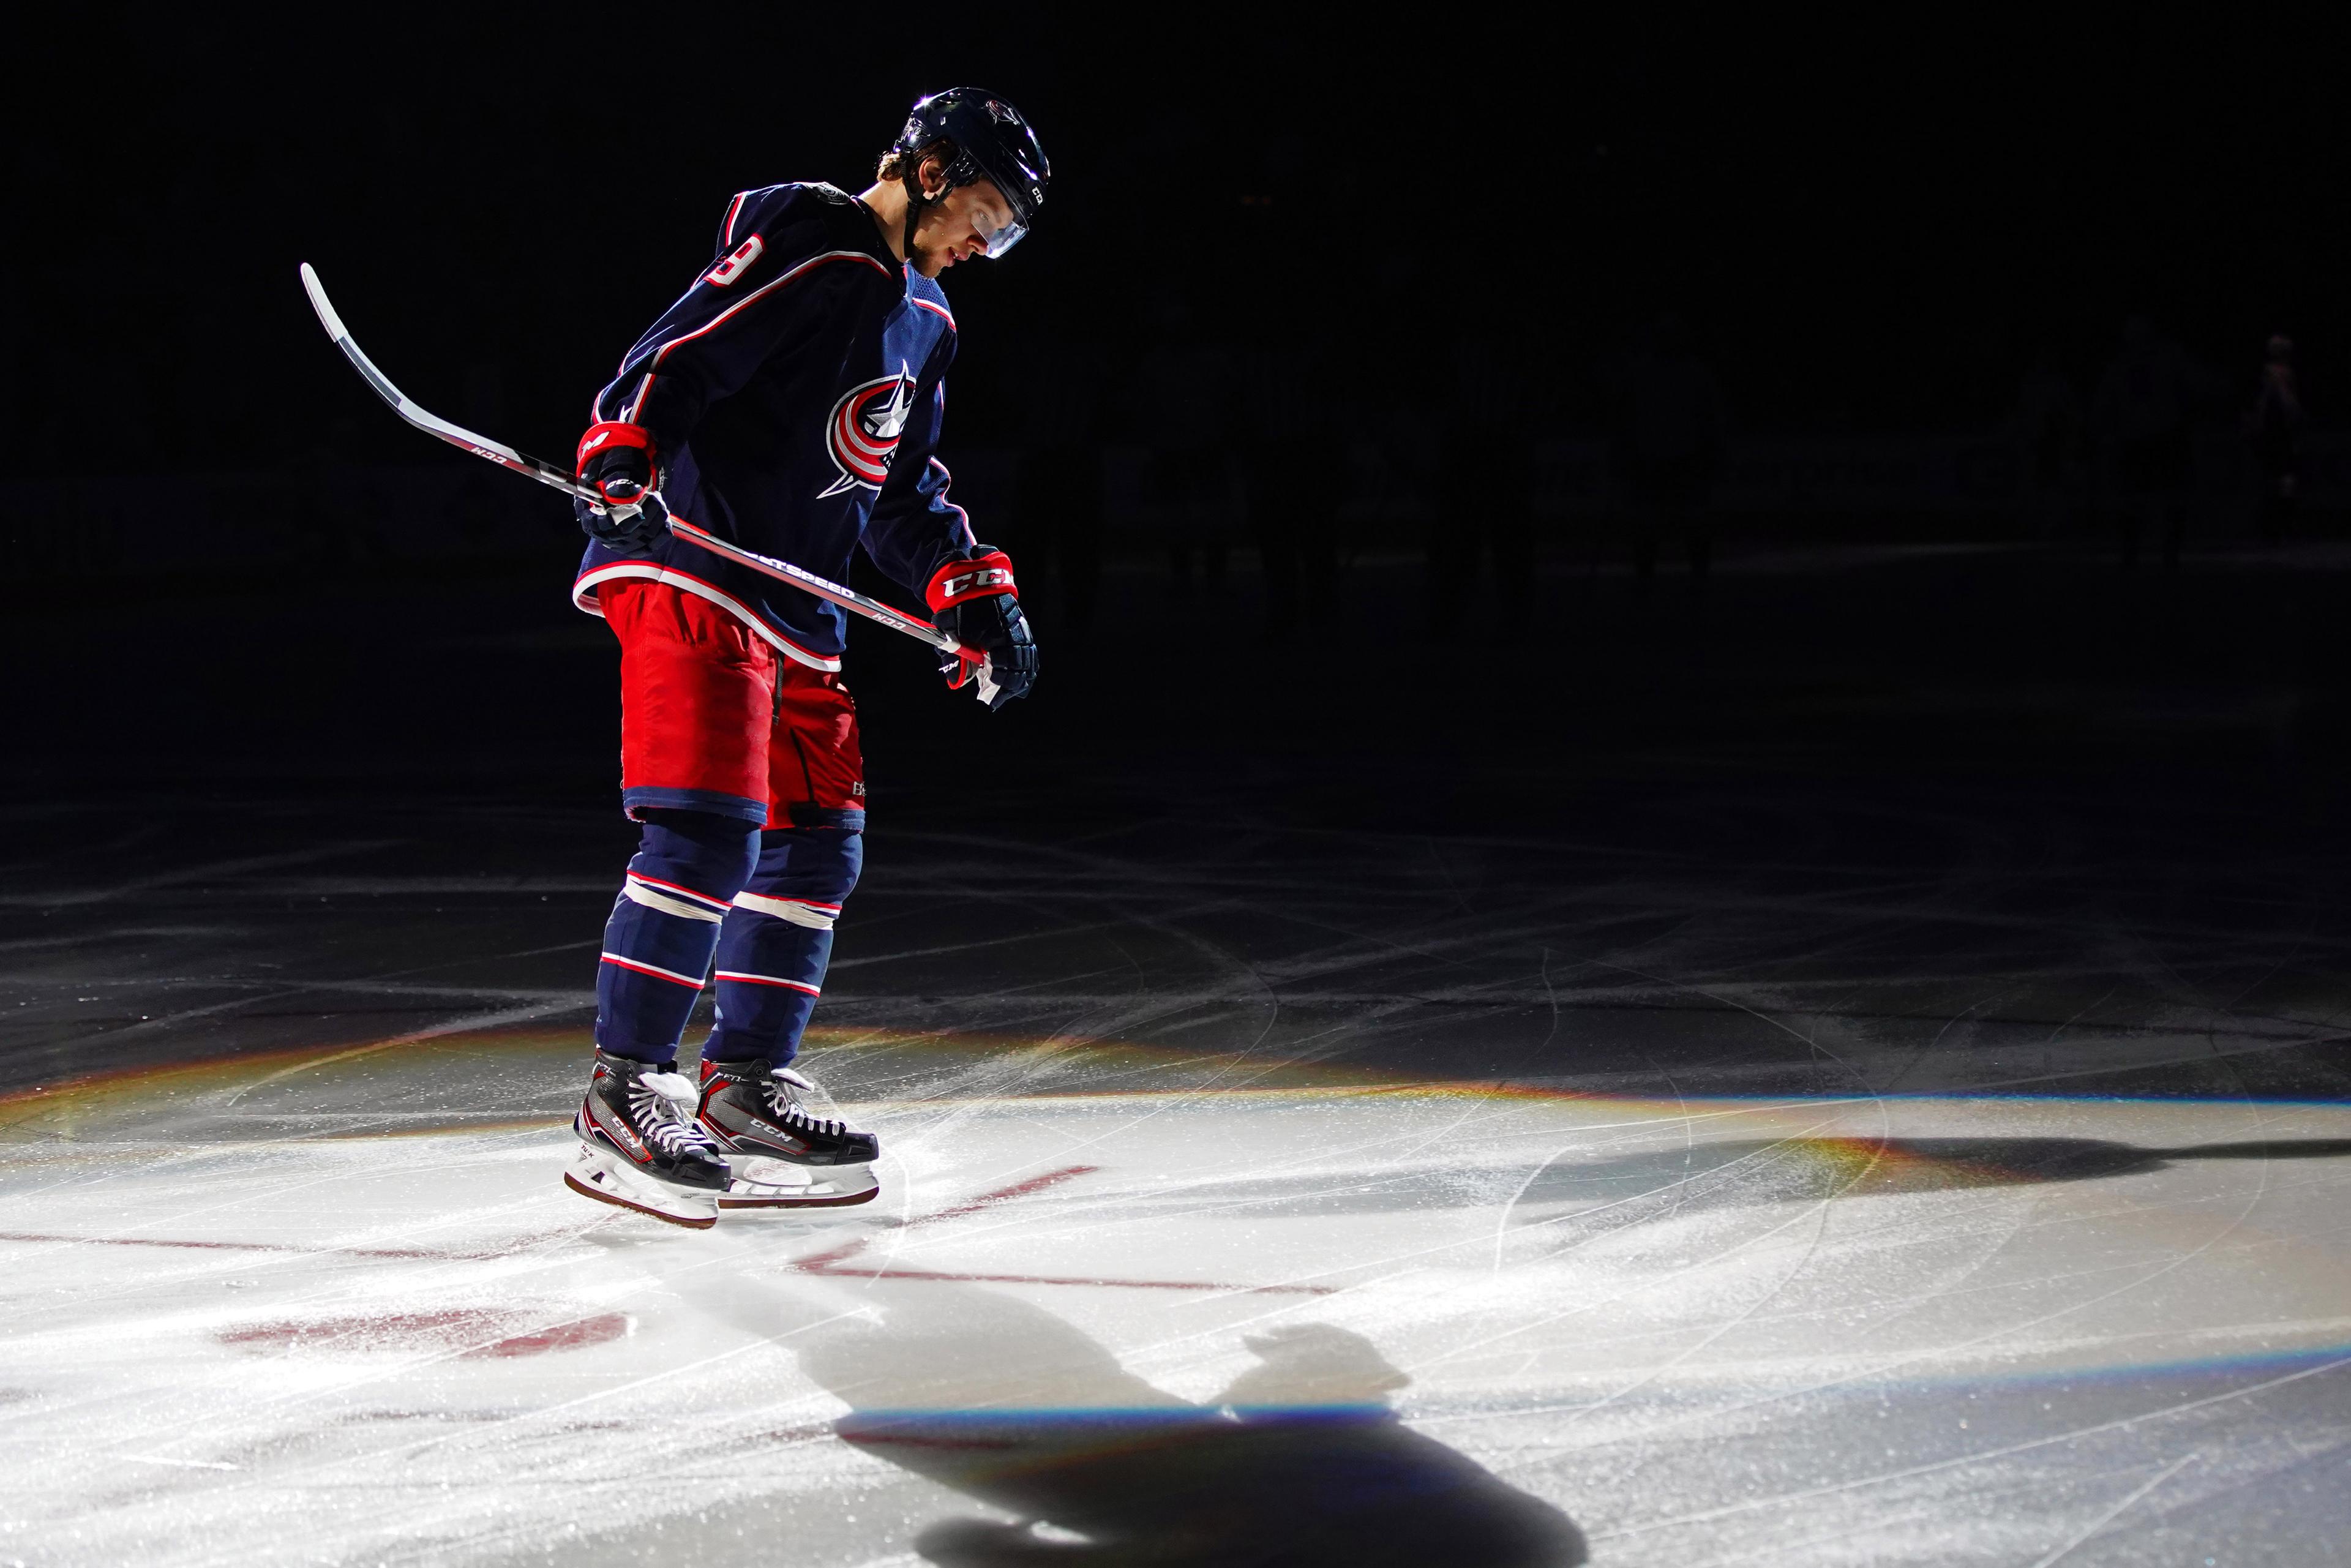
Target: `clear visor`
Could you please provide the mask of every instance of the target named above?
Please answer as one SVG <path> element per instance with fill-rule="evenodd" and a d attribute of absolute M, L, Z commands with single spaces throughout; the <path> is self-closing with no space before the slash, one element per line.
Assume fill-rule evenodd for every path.
<path fill-rule="evenodd" d="M 1015 220 L 1008 220 L 1002 226 L 989 229 L 983 225 L 981 228 L 986 256 L 991 259 L 1001 258 L 1013 248 L 1027 233 L 1027 227 Z"/>

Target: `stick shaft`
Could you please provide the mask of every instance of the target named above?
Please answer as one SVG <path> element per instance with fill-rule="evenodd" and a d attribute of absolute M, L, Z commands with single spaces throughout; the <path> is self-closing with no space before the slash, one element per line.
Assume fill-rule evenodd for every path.
<path fill-rule="evenodd" d="M 521 475 L 601 507 L 609 505 L 600 494 L 581 484 L 568 470 L 441 419 L 410 400 L 380 371 L 351 338 L 309 264 L 302 263 L 299 271 L 306 291 L 329 336 L 367 382 L 406 423 L 444 441 Z M 692 523 L 671 517 L 668 528 L 675 536 L 761 574 L 788 584 L 974 664 L 983 664 L 986 656 L 940 632 L 936 626 L 793 564 L 742 549 Z"/>
<path fill-rule="evenodd" d="M 977 664 L 985 656 L 953 639 L 933 625 L 787 562 L 747 550 L 721 539 L 698 526 L 672 516 L 667 526 L 673 534 L 759 573 L 788 583 L 923 642 L 937 649 Z"/>

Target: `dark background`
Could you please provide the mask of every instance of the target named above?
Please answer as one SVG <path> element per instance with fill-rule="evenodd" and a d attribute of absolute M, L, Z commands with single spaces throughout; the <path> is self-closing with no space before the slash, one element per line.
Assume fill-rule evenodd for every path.
<path fill-rule="evenodd" d="M 235 467 L 332 440 L 386 462 L 414 456 L 413 440 L 333 377 L 291 274 L 307 258 L 332 282 L 354 329 L 420 402 L 453 414 L 470 401 L 528 449 L 559 451 L 616 358 L 699 267 L 733 191 L 799 177 L 861 187 L 912 97 L 956 80 L 992 84 L 1029 109 L 1056 164 L 1050 215 L 1011 267 L 952 278 L 964 333 L 954 434 L 969 443 L 1017 437 L 1008 368 L 1024 341 L 1081 319 L 1116 361 L 1148 346 L 1155 298 L 1174 287 L 1225 329 L 1324 337 L 1344 360 L 1351 399 L 1405 399 L 1433 336 L 1514 298 L 1510 329 L 1569 423 L 1599 423 L 1607 370 L 1632 329 L 1663 308 L 1685 312 L 1720 369 L 1743 422 L 1760 428 L 1901 427 L 1998 420 L 2033 348 L 2053 344 L 2086 383 L 2128 311 L 2147 312 L 2216 370 L 2245 380 L 2268 331 L 2295 332 L 2314 385 L 2335 385 L 2346 336 L 2343 57 L 2331 32 L 2157 25 L 1861 29 L 1681 21 L 1632 30 L 1469 16 L 1458 28 L 1301 27 L 1287 34 L 1153 14 L 1125 35 L 1049 13 L 982 21 L 967 11 L 829 25 L 790 7 L 669 25 L 641 11 L 423 12 L 398 28 L 318 32 L 274 20 L 131 8 L 98 29 L 57 36 L 10 140 L 17 192 L 7 413 L 21 475 L 85 475 Z"/>
<path fill-rule="evenodd" d="M 998 871 L 958 872 L 965 849 L 1034 868 L 1048 848 L 1115 833 L 1143 881 L 1222 865 L 1210 939 L 1253 956 L 1247 905 L 1357 883 L 1404 943 L 1426 898 L 1483 909 L 1606 884 L 1625 914 L 1512 940 L 1542 975 L 1761 884 L 1802 909 L 1843 888 L 1909 889 L 1788 950 L 1688 944 L 1687 972 L 1847 974 L 1933 960 L 1959 980 L 2063 946 L 2130 1019 L 2293 978 L 2298 1019 L 2337 1011 L 2346 567 L 2339 513 L 2317 494 L 2283 539 L 2256 538 L 2238 429 L 2268 332 L 2293 332 L 2317 435 L 2342 415 L 2351 329 L 2340 49 L 2314 33 L 2106 28 L 1617 28 L 1466 14 L 1456 30 L 1266 29 L 1206 16 L 880 16 L 826 29 L 796 9 L 696 17 L 569 11 L 311 19 L 110 15 L 33 38 L 27 107 L 15 128 L 6 423 L 20 491 L 6 513 L 8 781 L 34 941 L 101 860 L 110 897 L 163 878 L 203 906 L 207 866 L 274 863 L 349 838 L 438 876 L 566 875 L 587 892 L 517 913 L 540 984 L 570 987 L 632 834 L 617 811 L 613 648 L 564 595 L 580 542 L 562 500 L 407 430 L 377 403 L 318 331 L 294 268 L 317 264 L 360 342 L 422 403 L 539 454 L 565 454 L 617 356 L 703 265 L 728 195 L 749 184 L 816 177 L 858 188 L 916 92 L 970 80 L 1013 97 L 1040 126 L 1057 175 L 1043 223 L 1011 258 L 950 276 L 963 335 L 946 444 L 983 535 L 1015 545 L 1045 661 L 1036 695 L 998 716 L 941 688 L 919 649 L 862 625 L 852 636 L 874 805 L 872 897 L 919 873 L 989 909 Z M 2128 314 L 2144 313 L 2201 368 L 2199 447 L 2227 460 L 2199 480 L 2178 561 L 2121 563 L 2096 442 L 2079 436 L 2053 518 L 2007 500 L 1725 513 L 1711 581 L 1634 576 L 1625 476 L 1610 466 L 1625 369 L 1667 309 L 1714 368 L 1741 441 L 1891 443 L 1945 430 L 2004 453 L 2021 372 L 2045 348 L 2086 402 Z M 1035 367 L 1073 363 L 1102 446 L 1153 444 L 1152 354 L 1198 343 L 1297 349 L 1312 363 L 1296 465 L 1335 507 L 1331 603 L 1303 622 L 1276 613 L 1253 520 L 1231 530 L 1228 571 L 1180 573 L 1148 517 L 1105 528 L 1091 616 L 1052 497 L 1011 476 L 1052 440 Z M 1447 624 L 1431 597 L 1493 489 L 1476 466 L 1407 456 L 1460 402 L 1454 342 L 1503 343 L 1495 427 L 1598 453 L 1576 507 L 1534 510 L 1526 558 L 1475 559 Z M 430 952 L 441 905 L 323 894 L 282 919 Z M 1999 956 L 1950 944 L 1987 922 L 2022 935 Z M 2335 1081 L 2297 1055 L 2273 1076 L 2307 1090 Z M 293 961 L 232 946 L 220 973 Z M 1300 870 L 1240 894 L 1260 856 Z"/>

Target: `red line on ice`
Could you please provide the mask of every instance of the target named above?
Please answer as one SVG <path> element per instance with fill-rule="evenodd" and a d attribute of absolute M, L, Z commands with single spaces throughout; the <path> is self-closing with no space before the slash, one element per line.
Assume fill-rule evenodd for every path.
<path fill-rule="evenodd" d="M 935 1213 L 895 1223 L 906 1227 L 924 1225 L 968 1216 L 1006 1201 L 1035 1194 L 1100 1169 L 1091 1166 L 1074 1166 L 1049 1172 L 1001 1188 L 995 1189 Z"/>

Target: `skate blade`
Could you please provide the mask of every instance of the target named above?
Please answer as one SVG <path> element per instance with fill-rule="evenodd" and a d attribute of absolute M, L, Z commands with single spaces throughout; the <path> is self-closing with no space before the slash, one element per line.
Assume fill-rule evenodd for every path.
<path fill-rule="evenodd" d="M 716 1226 L 719 1203 L 715 1193 L 674 1188 L 622 1167 L 614 1157 L 584 1146 L 563 1177 L 565 1185 L 581 1196 L 687 1228 L 706 1229 Z"/>
<path fill-rule="evenodd" d="M 720 1209 L 766 1209 L 852 1206 L 870 1202 L 879 1196 L 879 1185 L 868 1166 L 804 1167 L 770 1160 L 760 1160 L 752 1167 L 759 1177 L 780 1176 L 786 1180 L 756 1179 L 739 1175 L 717 1201 Z"/>

